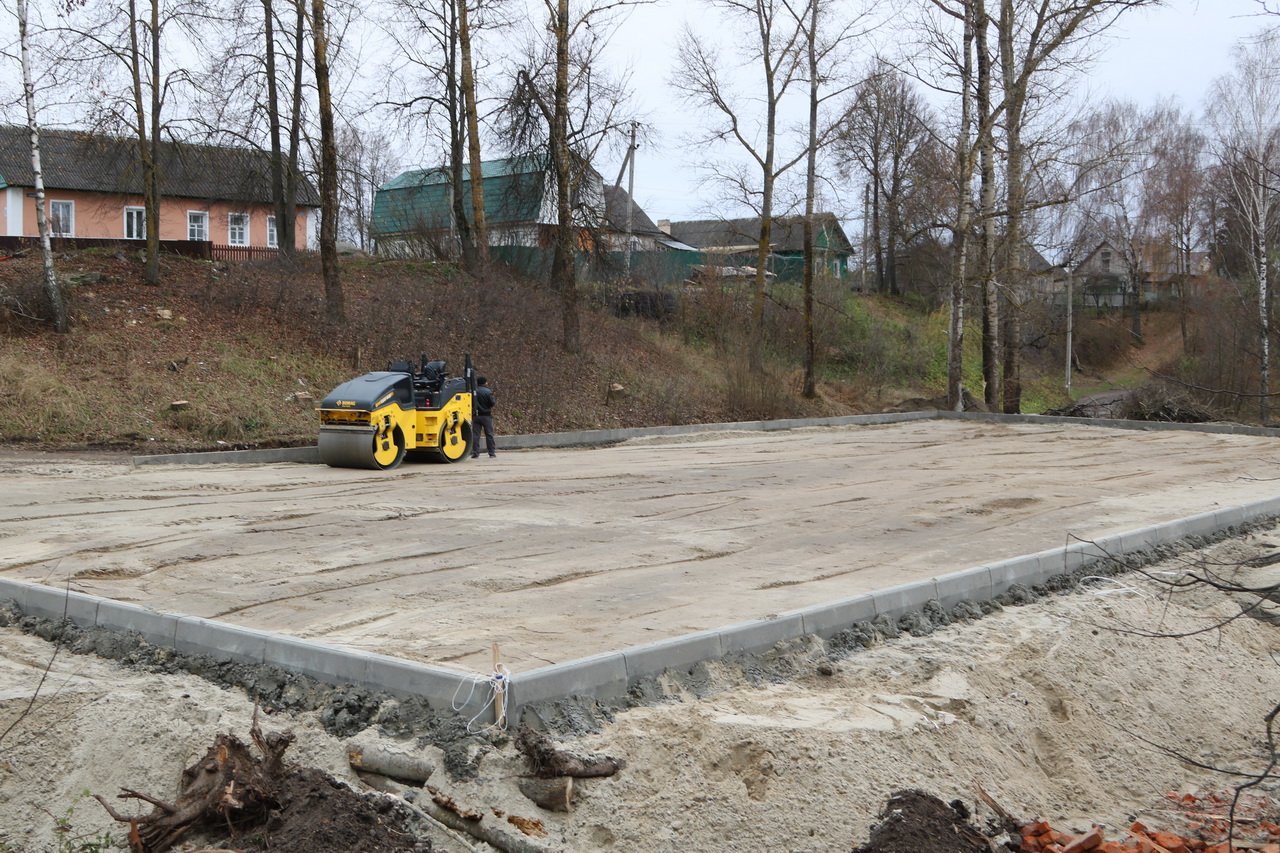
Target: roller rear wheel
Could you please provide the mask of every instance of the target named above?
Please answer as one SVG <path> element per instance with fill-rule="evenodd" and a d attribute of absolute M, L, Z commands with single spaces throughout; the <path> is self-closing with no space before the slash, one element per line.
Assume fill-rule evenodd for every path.
<path fill-rule="evenodd" d="M 452 463 L 467 459 L 470 455 L 474 439 L 471 421 L 460 421 L 459 423 L 442 431 L 439 445 L 435 450 L 434 456 L 437 461 L 445 463 Z"/>

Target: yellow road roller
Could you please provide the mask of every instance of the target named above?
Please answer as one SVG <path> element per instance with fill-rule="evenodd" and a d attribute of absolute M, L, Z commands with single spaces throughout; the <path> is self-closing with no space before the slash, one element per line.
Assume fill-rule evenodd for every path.
<path fill-rule="evenodd" d="M 322 461 L 329 466 L 392 470 L 406 458 L 449 463 L 469 458 L 473 441 L 473 397 L 475 390 L 475 373 L 469 354 L 465 360 L 464 376 L 450 377 L 444 360 L 428 360 L 424 354 L 418 366 L 409 361 L 394 361 L 386 371 L 370 372 L 339 385 L 319 404 L 319 450 Z"/>

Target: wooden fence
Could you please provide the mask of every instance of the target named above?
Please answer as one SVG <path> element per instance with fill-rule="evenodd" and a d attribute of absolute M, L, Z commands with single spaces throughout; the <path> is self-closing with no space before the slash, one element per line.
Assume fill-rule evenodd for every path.
<path fill-rule="evenodd" d="M 215 244 L 211 248 L 211 256 L 213 260 L 245 261 L 275 260 L 278 256 L 277 248 L 223 245 Z"/>

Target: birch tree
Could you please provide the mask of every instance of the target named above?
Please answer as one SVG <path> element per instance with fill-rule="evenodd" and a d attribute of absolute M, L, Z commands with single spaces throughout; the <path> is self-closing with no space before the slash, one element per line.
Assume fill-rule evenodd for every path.
<path fill-rule="evenodd" d="M 50 230 L 46 210 L 35 88 L 29 44 L 29 20 L 27 0 L 17 0 L 16 7 L 24 101 L 29 129 L 37 224 L 43 264 L 43 276 L 45 291 L 52 310 L 55 329 L 59 333 L 65 333 L 70 329 L 64 300 L 56 277 L 50 239 Z"/>
<path fill-rule="evenodd" d="M 1247 236 L 1248 260 L 1256 292 L 1259 387 L 1259 419 L 1264 426 L 1269 420 L 1272 315 L 1271 302 L 1272 281 L 1271 258 L 1275 251 L 1274 220 L 1277 210 L 1277 185 L 1280 168 L 1280 38 L 1273 32 L 1237 47 L 1233 71 L 1214 82 L 1207 117 L 1214 134 L 1214 148 L 1223 169 L 1228 194 Z"/>

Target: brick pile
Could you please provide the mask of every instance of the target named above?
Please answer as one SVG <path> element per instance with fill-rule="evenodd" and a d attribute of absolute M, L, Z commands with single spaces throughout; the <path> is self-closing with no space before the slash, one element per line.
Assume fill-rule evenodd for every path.
<path fill-rule="evenodd" d="M 1022 827 L 1021 853 L 1280 853 L 1280 842 L 1257 843 L 1249 841 L 1238 841 L 1234 844 L 1224 841 L 1211 843 L 1201 838 L 1187 837 L 1171 832 L 1151 830 L 1141 823 L 1135 823 L 1127 830 L 1127 837 L 1122 840 L 1107 840 L 1101 827 L 1095 827 L 1086 834 L 1076 835 L 1054 830 L 1047 822 L 1039 821 Z"/>
<path fill-rule="evenodd" d="M 1059 831 L 1043 820 L 1024 824 L 1021 828 L 1021 853 L 1280 853 L 1280 825 L 1265 817 L 1275 815 L 1274 804 L 1267 798 L 1237 804 L 1234 842 L 1228 841 L 1231 831 L 1228 816 L 1231 796 L 1221 794 L 1195 795 L 1171 793 L 1167 795 L 1187 831 L 1183 833 L 1150 829 L 1141 822 L 1134 822 L 1120 838 L 1108 839 L 1102 826 L 1095 826 L 1084 835 Z"/>

